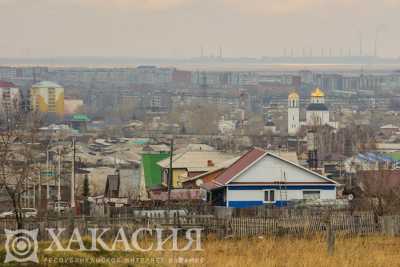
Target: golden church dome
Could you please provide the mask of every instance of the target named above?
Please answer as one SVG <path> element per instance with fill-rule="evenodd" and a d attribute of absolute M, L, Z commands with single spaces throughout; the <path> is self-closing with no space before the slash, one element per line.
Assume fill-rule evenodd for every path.
<path fill-rule="evenodd" d="M 288 96 L 288 99 L 299 99 L 299 95 L 296 91 L 292 91 Z"/>
<path fill-rule="evenodd" d="M 325 97 L 325 94 L 318 86 L 311 94 L 312 97 Z"/>

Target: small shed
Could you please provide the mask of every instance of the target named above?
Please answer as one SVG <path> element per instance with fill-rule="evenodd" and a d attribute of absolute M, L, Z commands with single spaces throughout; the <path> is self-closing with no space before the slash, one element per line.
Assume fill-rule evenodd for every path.
<path fill-rule="evenodd" d="M 82 133 L 87 131 L 87 125 L 90 121 L 89 117 L 87 115 L 81 114 L 77 114 L 73 115 L 69 122 L 70 123 L 70 127 Z"/>

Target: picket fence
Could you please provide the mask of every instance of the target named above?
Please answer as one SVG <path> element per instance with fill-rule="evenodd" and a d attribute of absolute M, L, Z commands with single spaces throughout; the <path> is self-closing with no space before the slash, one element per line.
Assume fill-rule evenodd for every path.
<path fill-rule="evenodd" d="M 166 228 L 175 227 L 184 229 L 195 228 L 202 228 L 205 235 L 214 234 L 221 238 L 230 237 L 235 237 L 239 238 L 255 236 L 280 236 L 284 235 L 305 236 L 313 235 L 325 232 L 328 226 L 336 233 L 350 236 L 357 235 L 379 234 L 400 235 L 400 215 L 386 216 L 376 216 L 372 213 L 364 213 L 355 215 L 341 214 L 306 216 L 298 216 L 271 218 L 247 217 L 237 217 L 219 218 L 209 215 L 192 215 L 180 216 L 178 212 L 172 215 L 164 214 L 154 214 L 146 216 L 139 216 L 131 217 L 125 216 L 113 218 L 103 217 L 84 217 L 44 218 L 37 218 L 25 221 L 24 228 L 29 229 L 39 229 L 40 235 L 42 239 L 49 239 L 44 228 L 63 228 L 67 229 L 66 234 L 75 228 L 79 229 L 81 234 L 88 233 L 88 228 L 110 228 L 110 233 L 116 233 L 122 226 L 128 233 L 142 227 L 155 228 Z M 3 229 L 16 229 L 16 222 L 12 219 L 0 219 L 0 227 Z"/>

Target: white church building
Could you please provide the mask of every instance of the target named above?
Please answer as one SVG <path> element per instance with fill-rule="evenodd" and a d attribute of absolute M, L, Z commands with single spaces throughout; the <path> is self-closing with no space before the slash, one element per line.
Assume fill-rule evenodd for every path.
<path fill-rule="evenodd" d="M 310 104 L 306 107 L 306 121 L 300 121 L 300 97 L 298 93 L 294 91 L 289 94 L 288 99 L 288 134 L 292 136 L 296 135 L 302 126 L 319 126 L 328 125 L 334 128 L 338 128 L 337 122 L 330 120 L 330 113 L 328 108 L 325 104 L 325 94 L 320 88 L 316 88 L 311 94 Z"/>

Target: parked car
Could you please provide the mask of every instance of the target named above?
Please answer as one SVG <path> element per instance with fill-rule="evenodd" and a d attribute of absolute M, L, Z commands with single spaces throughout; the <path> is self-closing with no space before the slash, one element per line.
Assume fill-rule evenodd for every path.
<path fill-rule="evenodd" d="M 24 217 L 27 218 L 36 217 L 38 213 L 36 209 L 32 208 L 22 208 L 21 211 Z M 0 218 L 14 218 L 15 216 L 15 211 L 8 211 L 0 213 Z"/>
<path fill-rule="evenodd" d="M 61 202 L 55 202 L 54 205 L 54 210 L 57 212 L 64 213 L 69 207 L 69 206 L 68 202 L 64 202 L 60 201 Z"/>
<path fill-rule="evenodd" d="M 14 211 L 7 211 L 0 213 L 0 218 L 9 218 L 14 217 L 14 213 L 15 215 Z"/>

